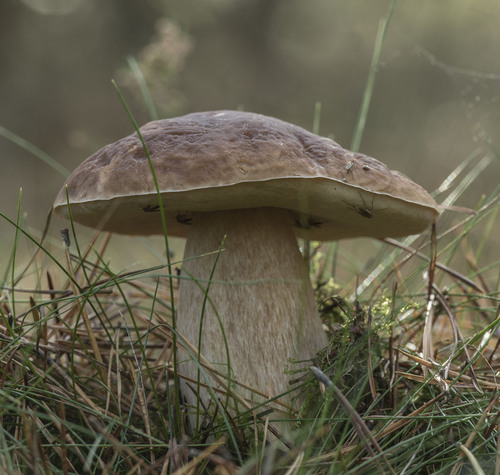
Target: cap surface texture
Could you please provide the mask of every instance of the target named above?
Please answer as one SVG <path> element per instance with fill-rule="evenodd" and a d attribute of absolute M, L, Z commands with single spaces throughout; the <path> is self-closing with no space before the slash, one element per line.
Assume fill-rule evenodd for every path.
<path fill-rule="evenodd" d="M 393 237 L 422 232 L 438 215 L 437 204 L 425 190 L 401 173 L 390 170 L 380 161 L 362 154 L 353 154 L 330 139 L 313 134 L 302 128 L 277 119 L 258 114 L 234 111 L 214 111 L 189 114 L 181 117 L 150 122 L 140 129 L 153 164 L 167 219 L 167 230 L 171 235 L 186 236 L 192 213 L 204 211 L 273 207 L 288 210 L 290 223 L 300 229 L 307 228 L 311 239 L 328 240 L 358 236 Z M 55 212 L 62 217 L 69 217 L 67 203 L 69 199 L 72 219 L 82 224 L 103 230 L 128 234 L 156 234 L 164 232 L 158 210 L 158 200 L 150 165 L 138 135 L 134 133 L 96 152 L 75 169 L 58 194 L 54 203 Z"/>

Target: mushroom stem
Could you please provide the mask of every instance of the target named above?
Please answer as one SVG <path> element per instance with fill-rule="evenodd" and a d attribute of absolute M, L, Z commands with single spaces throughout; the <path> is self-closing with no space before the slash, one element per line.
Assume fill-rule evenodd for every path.
<path fill-rule="evenodd" d="M 328 342 L 316 311 L 307 269 L 298 247 L 289 211 L 272 208 L 195 213 L 186 245 L 184 266 L 185 275 L 192 275 L 205 290 L 209 284 L 208 296 L 211 303 L 207 301 L 202 322 L 201 353 L 219 373 L 228 374 L 228 359 L 223 333 L 227 340 L 232 378 L 270 396 L 275 397 L 290 390 L 289 375 L 284 373 L 290 358 L 307 361 Z M 177 325 L 178 330 L 194 347 L 198 346 L 204 291 L 190 278 L 180 283 Z M 264 401 L 261 397 L 233 384 L 231 390 L 255 404 Z M 180 365 L 181 373 L 195 380 L 198 376 L 196 363 L 187 361 Z M 196 385 L 191 383 L 192 390 L 187 388 L 183 391 L 189 406 L 197 406 Z M 208 282 L 215 263 L 216 254 L 196 258 L 217 250 L 226 236 L 211 282 Z M 208 407 L 210 400 L 208 391 L 202 390 L 199 395 L 202 408 Z M 288 394 L 280 400 L 292 405 L 292 395 Z"/>

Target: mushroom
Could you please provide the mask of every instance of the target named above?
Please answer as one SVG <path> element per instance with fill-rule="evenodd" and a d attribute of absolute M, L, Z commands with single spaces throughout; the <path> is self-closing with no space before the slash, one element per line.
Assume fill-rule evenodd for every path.
<path fill-rule="evenodd" d="M 243 383 L 248 387 L 230 386 L 240 396 L 256 403 L 263 401 L 259 393 L 275 398 L 290 390 L 289 378 L 285 370 L 290 359 L 302 361 L 311 359 L 327 342 L 315 305 L 307 268 L 298 247 L 297 237 L 324 241 L 361 236 L 396 237 L 419 233 L 426 229 L 438 216 L 437 204 L 425 190 L 401 173 L 390 170 L 376 159 L 347 151 L 335 142 L 278 119 L 252 113 L 235 111 L 216 111 L 189 114 L 181 117 L 150 122 L 140 129 L 154 166 L 166 216 L 169 235 L 187 237 L 182 279 L 179 290 L 177 331 L 197 348 L 202 314 L 201 355 L 222 375 L 230 374 L 234 381 Z M 60 216 L 69 218 L 68 196 L 73 219 L 81 224 L 107 231 L 130 234 L 157 234 L 163 232 L 152 174 L 139 137 L 134 133 L 98 151 L 75 169 L 55 199 L 54 210 Z M 191 406 L 200 400 L 206 408 L 211 395 L 205 389 L 195 396 L 196 384 L 185 384 L 185 397 Z M 194 382 L 198 376 L 198 366 L 187 358 L 180 365 L 180 372 Z M 280 400 L 293 405 L 292 395 L 288 394 Z M 217 252 L 223 240 L 223 250 Z"/>

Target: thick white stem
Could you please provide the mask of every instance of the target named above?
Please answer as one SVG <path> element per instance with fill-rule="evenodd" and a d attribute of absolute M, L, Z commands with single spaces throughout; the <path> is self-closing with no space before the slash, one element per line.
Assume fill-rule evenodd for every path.
<path fill-rule="evenodd" d="M 313 294 L 304 260 L 300 253 L 287 211 L 270 208 L 194 214 L 184 258 L 183 275 L 179 290 L 177 328 L 193 345 L 197 347 L 205 292 L 193 281 L 186 278 L 191 274 L 205 290 L 209 284 L 208 296 L 211 302 L 206 303 L 202 324 L 201 353 L 219 372 L 227 374 L 228 359 L 223 334 L 227 337 L 232 374 L 235 379 L 270 396 L 276 396 L 290 389 L 289 376 L 284 372 L 290 359 L 307 360 L 314 356 L 315 352 L 328 343 L 315 309 Z M 196 364 L 185 362 L 180 365 L 180 372 L 196 380 L 198 373 Z M 254 403 L 264 401 L 260 397 L 234 385 L 231 389 Z M 225 241 L 216 266 L 212 281 L 208 283 L 217 255 L 198 257 L 218 250 L 225 235 Z M 189 405 L 196 406 L 196 396 L 186 388 L 184 392 Z M 209 401 L 208 392 L 202 391 L 200 396 L 205 406 Z M 292 399 L 287 395 L 282 401 L 290 405 Z"/>

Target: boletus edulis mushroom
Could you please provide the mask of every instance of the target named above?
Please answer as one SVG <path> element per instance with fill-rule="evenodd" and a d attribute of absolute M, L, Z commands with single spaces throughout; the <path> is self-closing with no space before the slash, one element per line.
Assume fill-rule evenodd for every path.
<path fill-rule="evenodd" d="M 392 171 L 376 159 L 346 150 L 331 139 L 318 136 L 292 124 L 259 114 L 235 111 L 215 111 L 189 114 L 181 117 L 150 122 L 140 129 L 153 163 L 166 216 L 169 235 L 186 237 L 185 258 L 177 305 L 177 331 L 197 348 L 199 340 L 202 355 L 219 373 L 233 378 L 232 390 L 253 404 L 263 402 L 262 396 L 233 383 L 237 381 L 269 397 L 275 397 L 290 390 L 289 377 L 285 370 L 290 360 L 307 361 L 328 344 L 315 305 L 307 268 L 298 246 L 297 237 L 323 241 L 361 236 L 396 237 L 419 233 L 428 228 L 438 215 L 437 204 L 424 189 L 399 172 Z M 153 211 L 158 209 L 158 199 L 149 163 L 138 135 L 134 133 L 101 149 L 76 168 L 55 199 L 54 210 L 60 216 L 69 217 L 67 195 L 73 220 L 84 225 L 111 232 L 145 235 L 163 233 L 160 216 Z M 199 375 L 198 366 L 185 355 L 178 371 L 188 378 L 184 392 L 189 405 L 209 406 L 211 393 L 203 388 L 197 397 L 195 381 Z M 289 405 L 293 398 L 287 394 L 282 400 Z M 211 378 L 210 382 L 217 390 L 218 384 Z M 223 249 L 217 252 L 224 238 Z"/>

